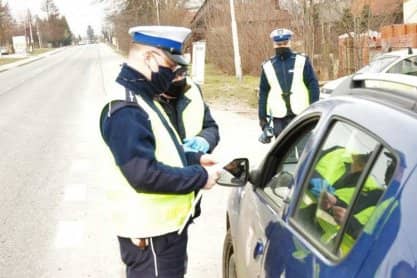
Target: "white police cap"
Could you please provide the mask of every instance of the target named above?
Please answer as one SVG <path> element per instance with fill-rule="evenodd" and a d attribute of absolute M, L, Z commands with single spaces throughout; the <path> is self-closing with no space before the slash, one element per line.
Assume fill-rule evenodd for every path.
<path fill-rule="evenodd" d="M 189 28 L 173 26 L 160 26 L 156 25 L 154 26 L 138 26 L 130 28 L 128 32 L 131 36 L 134 42 L 155 47 L 162 49 L 171 59 L 181 65 L 187 65 L 188 61 L 182 56 L 183 52 L 183 47 L 185 42 L 192 32 Z"/>
<path fill-rule="evenodd" d="M 293 34 L 294 33 L 290 30 L 283 28 L 279 28 L 277 29 L 272 31 L 270 35 L 270 37 L 273 41 L 278 42 L 287 41 L 291 39 Z"/>

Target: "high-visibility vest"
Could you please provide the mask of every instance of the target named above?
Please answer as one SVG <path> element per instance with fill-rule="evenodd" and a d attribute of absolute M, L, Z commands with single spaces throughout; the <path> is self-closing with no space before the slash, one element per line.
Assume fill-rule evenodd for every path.
<path fill-rule="evenodd" d="M 186 139 L 195 136 L 202 130 L 204 121 L 204 115 L 205 107 L 203 98 L 199 89 L 195 83 L 187 78 L 187 85 L 191 87 L 186 91 L 184 95 L 190 100 L 182 113 L 183 127 L 184 125 Z"/>
<path fill-rule="evenodd" d="M 316 163 L 315 169 L 329 184 L 334 185 L 336 181 L 346 174 L 346 168 L 345 163 L 352 163 L 351 152 L 350 152 L 344 148 L 337 148 L 322 156 L 317 164 Z M 322 229 L 323 233 L 320 238 L 323 243 L 327 244 L 336 237 L 340 227 L 329 213 L 317 206 L 316 211 L 316 220 Z M 351 200 L 356 189 L 355 185 L 346 185 L 341 188 L 335 189 L 334 195 L 346 204 L 350 204 Z M 358 212 L 353 216 L 357 221 L 363 225 L 365 225 L 375 210 L 375 204 L 368 207 Z M 347 254 L 353 246 L 356 240 L 350 235 L 346 233 L 344 233 L 340 249 L 341 254 Z M 317 198 L 307 191 L 304 195 L 301 203 L 300 208 L 304 209 L 318 202 Z M 375 190 L 381 190 L 381 188 L 373 177 L 368 177 L 362 190 L 368 192 Z"/>
<path fill-rule="evenodd" d="M 336 148 L 322 156 L 318 162 L 315 167 L 315 171 L 317 171 L 329 184 L 334 185 L 336 181 L 343 176 L 346 172 L 346 168 L 345 163 L 352 163 L 352 157 L 350 152 L 344 148 Z"/>
<path fill-rule="evenodd" d="M 186 194 L 161 194 L 141 193 L 136 191 L 132 186 L 128 185 L 124 179 L 124 184 L 113 184 L 108 191 L 108 198 L 110 202 L 113 224 L 116 234 L 123 237 L 138 238 L 152 237 L 179 230 L 184 223 L 191 210 L 193 210 L 194 192 Z M 183 167 L 184 165 L 174 142 L 158 113 L 149 105 L 145 101 L 141 96 L 135 95 L 137 101 L 140 107 L 144 109 L 150 120 L 155 140 L 155 156 L 157 160 L 167 165 L 175 167 Z M 176 136 L 176 140 L 180 141 L 178 134 L 171 125 L 166 114 L 158 102 L 153 101 L 154 105 L 165 119 Z"/>
<path fill-rule="evenodd" d="M 294 65 L 293 78 L 291 85 L 291 91 L 285 93 L 290 93 L 289 98 L 292 112 L 297 115 L 310 105 L 309 92 L 303 80 L 303 72 L 306 60 L 305 56 L 297 54 Z M 276 118 L 282 118 L 286 116 L 288 111 L 287 110 L 285 102 L 283 98 L 283 92 L 278 80 L 277 75 L 271 61 L 271 59 L 263 64 L 263 69 L 270 86 L 267 99 L 267 114 Z"/>
<path fill-rule="evenodd" d="M 328 184 L 332 185 L 343 176 L 346 172 L 346 168 L 345 163 L 352 163 L 351 153 L 344 148 L 340 147 L 328 152 L 321 157 L 315 167 L 315 171 L 320 174 L 321 178 L 322 178 L 328 182 Z M 301 208 L 305 208 L 313 204 L 317 204 L 317 198 L 308 191 L 304 195 L 300 207 Z"/>

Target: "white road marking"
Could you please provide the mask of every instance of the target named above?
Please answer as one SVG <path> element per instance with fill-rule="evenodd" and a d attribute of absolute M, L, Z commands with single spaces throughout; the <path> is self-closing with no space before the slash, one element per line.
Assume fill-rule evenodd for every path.
<path fill-rule="evenodd" d="M 68 248 L 77 247 L 81 245 L 81 242 L 83 238 L 84 229 L 82 224 L 78 221 L 60 221 L 58 225 L 58 229 L 57 234 L 55 240 L 55 247 L 59 249 L 64 248 Z"/>
<path fill-rule="evenodd" d="M 85 201 L 86 199 L 86 186 L 83 184 L 69 184 L 65 189 L 64 197 L 64 201 L 76 202 Z"/>

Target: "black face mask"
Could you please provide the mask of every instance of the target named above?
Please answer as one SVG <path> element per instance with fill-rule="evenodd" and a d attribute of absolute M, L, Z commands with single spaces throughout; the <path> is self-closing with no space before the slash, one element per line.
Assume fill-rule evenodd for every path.
<path fill-rule="evenodd" d="M 161 66 L 158 67 L 158 72 L 152 72 L 151 77 L 151 84 L 152 86 L 155 90 L 155 94 L 161 94 L 167 92 L 170 85 L 175 76 L 175 75 L 171 69 L 167 67 Z"/>
<path fill-rule="evenodd" d="M 277 48 L 276 49 L 276 55 L 283 55 L 290 52 L 290 48 L 288 47 L 279 47 Z"/>
<path fill-rule="evenodd" d="M 186 84 L 186 78 L 185 78 L 178 81 L 172 82 L 166 94 L 172 97 L 177 97 L 181 95 L 184 91 Z"/>

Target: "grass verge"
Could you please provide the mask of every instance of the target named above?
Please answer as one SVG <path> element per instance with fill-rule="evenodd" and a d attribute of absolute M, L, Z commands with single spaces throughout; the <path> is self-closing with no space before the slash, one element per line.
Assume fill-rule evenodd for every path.
<path fill-rule="evenodd" d="M 24 59 L 22 58 L 2 58 L 4 57 L 0 58 L 0 65 L 2 65 L 11 63 Z"/>
<path fill-rule="evenodd" d="M 47 52 L 57 49 L 55 48 L 34 48 L 32 52 L 31 51 L 30 55 L 34 56 L 42 54 L 46 52 Z"/>
<path fill-rule="evenodd" d="M 209 103 L 216 103 L 221 102 L 226 105 L 247 105 L 253 108 L 257 108 L 258 98 L 257 93 L 259 85 L 259 77 L 256 77 L 247 75 L 240 81 L 234 76 L 223 73 L 213 65 L 209 64 L 206 64 L 205 71 L 205 82 L 202 87 L 205 100 Z"/>

